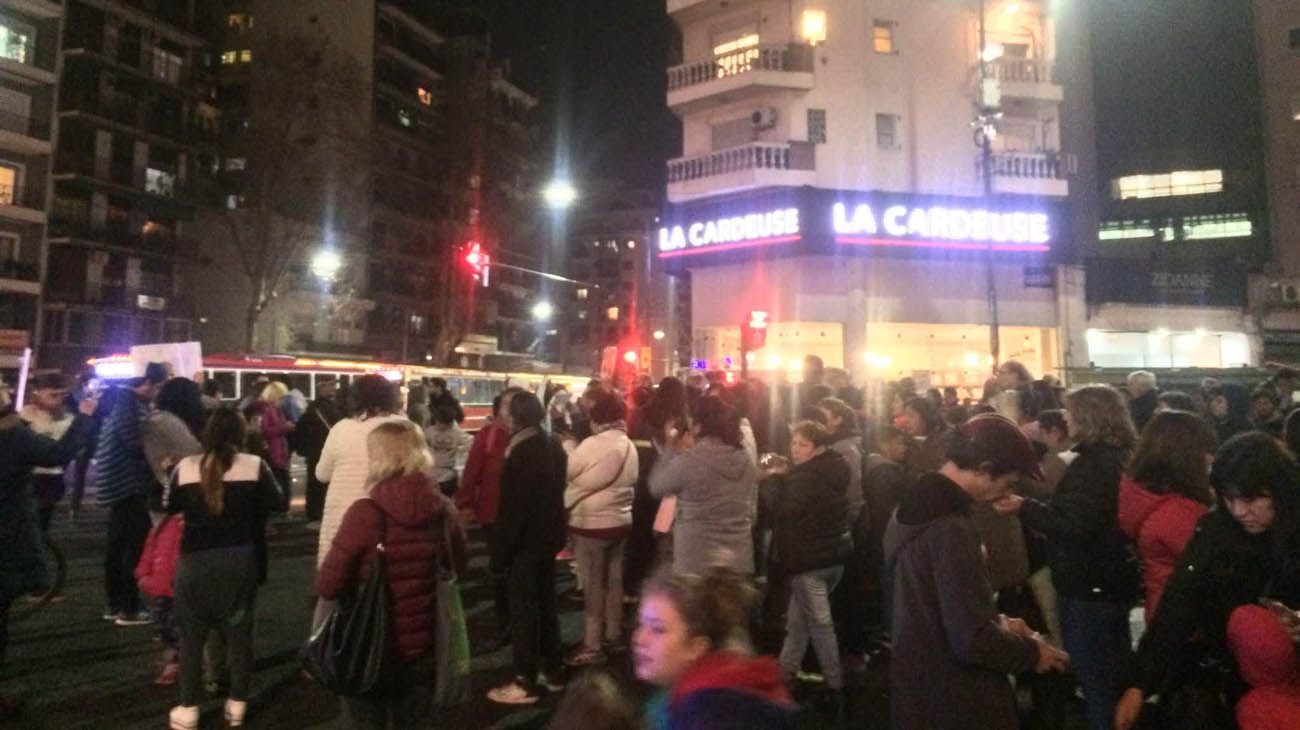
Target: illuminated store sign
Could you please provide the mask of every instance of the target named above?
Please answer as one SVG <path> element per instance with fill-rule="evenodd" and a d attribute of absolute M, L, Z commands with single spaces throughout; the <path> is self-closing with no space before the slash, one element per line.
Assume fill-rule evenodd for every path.
<path fill-rule="evenodd" d="M 660 258 L 691 254 L 698 250 L 719 251 L 797 241 L 800 237 L 800 212 L 798 208 L 786 208 L 765 212 L 693 222 L 688 224 L 661 228 L 659 235 Z"/>
<path fill-rule="evenodd" d="M 1046 250 L 1051 237 L 1049 218 L 1046 213 L 1013 211 L 1007 212 L 945 206 L 913 207 L 899 204 L 887 206 L 878 214 L 870 204 L 858 204 L 851 208 L 837 201 L 832 207 L 832 223 L 837 242 L 843 244 L 983 249 L 990 245 L 999 250 Z"/>

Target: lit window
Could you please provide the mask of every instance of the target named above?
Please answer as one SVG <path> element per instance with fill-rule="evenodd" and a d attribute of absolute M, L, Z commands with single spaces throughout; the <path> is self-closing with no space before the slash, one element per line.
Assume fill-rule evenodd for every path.
<path fill-rule="evenodd" d="M 236 63 L 238 59 L 238 55 L 236 51 L 226 51 L 221 54 L 221 63 L 224 65 L 232 65 Z"/>
<path fill-rule="evenodd" d="M 803 10 L 801 23 L 803 39 L 808 43 L 814 45 L 825 42 L 827 37 L 827 18 L 825 10 Z"/>
<path fill-rule="evenodd" d="M 620 311 L 619 307 L 615 306 L 614 307 L 610 307 L 606 310 L 606 314 L 607 320 L 613 321 L 617 321 L 620 316 Z"/>
<path fill-rule="evenodd" d="M 1098 236 L 1099 240 L 1104 241 L 1149 238 L 1155 237 L 1155 230 L 1147 223 L 1142 223 L 1127 221 L 1107 222 L 1102 224 Z"/>
<path fill-rule="evenodd" d="M 1112 195 L 1116 200 L 1141 199 L 1215 193 L 1223 191 L 1223 172 L 1219 169 L 1211 170 L 1177 171 L 1168 173 L 1128 176 L 1115 179 L 1112 183 Z"/>
<path fill-rule="evenodd" d="M 0 57 L 24 63 L 28 62 L 34 38 L 34 28 L 6 15 L 0 15 Z"/>
<path fill-rule="evenodd" d="M 433 102 L 433 95 L 429 90 L 423 87 L 419 87 L 417 90 L 417 95 L 421 103 L 426 106 L 431 106 Z"/>
<path fill-rule="evenodd" d="M 166 197 L 174 197 L 176 177 L 175 173 L 147 167 L 146 172 L 145 190 L 150 193 Z"/>
<path fill-rule="evenodd" d="M 588 299 L 588 291 L 585 287 L 580 289 L 576 290 L 576 299 L 580 301 L 584 301 Z"/>
<path fill-rule="evenodd" d="M 152 50 L 152 58 L 153 74 L 156 79 L 179 84 L 183 62 L 181 56 L 154 46 Z"/>
<path fill-rule="evenodd" d="M 900 116 L 891 114 L 876 114 L 876 139 L 878 148 L 891 150 L 899 148 L 899 128 Z"/>
<path fill-rule="evenodd" d="M 237 171 L 244 170 L 246 166 L 246 158 L 239 157 L 237 158 L 227 158 L 224 163 L 225 170 L 230 171 Z"/>
<path fill-rule="evenodd" d="M 252 51 L 247 49 L 240 51 L 240 63 L 250 63 L 252 60 Z"/>
<path fill-rule="evenodd" d="M 1245 238 L 1253 235 L 1253 225 L 1248 216 L 1242 215 L 1233 216 L 1211 216 L 1191 217 L 1184 220 L 1184 240 L 1201 240 L 1235 238 Z"/>
<path fill-rule="evenodd" d="M 225 201 L 225 205 L 227 209 L 232 210 L 239 208 L 239 195 L 227 194 Z"/>
<path fill-rule="evenodd" d="M 896 49 L 894 41 L 894 29 L 895 25 L 893 22 L 884 20 L 875 20 L 873 23 L 873 48 L 875 53 L 880 54 L 892 54 L 896 53 Z"/>
<path fill-rule="evenodd" d="M 398 109 L 397 115 L 399 124 L 404 127 L 410 127 L 412 124 L 412 115 L 410 111 L 406 109 Z"/>
<path fill-rule="evenodd" d="M 19 176 L 19 172 L 18 168 L 2 165 L 0 165 L 0 204 L 5 205 L 12 205 L 15 201 Z"/>
<path fill-rule="evenodd" d="M 227 20 L 229 27 L 244 30 L 253 28 L 253 16 L 243 13 L 230 13 Z"/>
<path fill-rule="evenodd" d="M 760 56 L 758 32 L 751 30 L 734 33 L 715 43 L 714 48 L 716 75 L 720 78 L 748 72 Z"/>

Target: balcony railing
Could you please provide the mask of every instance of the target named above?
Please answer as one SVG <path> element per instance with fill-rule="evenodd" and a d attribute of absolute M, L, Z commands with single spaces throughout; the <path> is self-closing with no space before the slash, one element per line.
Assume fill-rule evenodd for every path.
<path fill-rule="evenodd" d="M 995 153 L 992 157 L 992 174 L 996 177 L 1003 177 L 1029 179 L 1067 179 L 1074 171 L 1074 161 L 1072 157 L 1055 153 L 1009 153 Z M 977 159 L 976 166 L 977 171 L 982 177 L 983 167 L 982 159 Z"/>
<path fill-rule="evenodd" d="M 36 118 L 7 111 L 0 110 L 0 129 L 30 137 L 49 141 L 50 135 L 50 124 L 48 119 Z"/>
<path fill-rule="evenodd" d="M 14 260 L 0 260 L 0 278 L 13 279 L 35 282 L 39 280 L 39 270 L 36 264 Z"/>
<path fill-rule="evenodd" d="M 100 241 L 113 245 L 165 253 L 170 252 L 180 241 L 179 237 L 170 230 L 160 230 L 148 233 L 135 231 L 122 227 L 112 226 L 100 228 L 93 228 L 83 219 L 68 218 L 55 215 L 50 221 L 49 234 L 52 238 L 70 237 L 93 241 Z"/>
<path fill-rule="evenodd" d="M 672 91 L 754 71 L 811 72 L 813 67 L 811 47 L 795 44 L 750 47 L 706 60 L 688 63 L 668 69 L 667 89 Z"/>
<path fill-rule="evenodd" d="M 785 143 L 764 143 L 760 142 L 710 153 L 699 157 L 681 158 L 669 161 L 667 173 L 668 183 L 677 183 L 750 170 L 814 170 L 811 149 L 804 150 L 802 146 Z"/>
<path fill-rule="evenodd" d="M 1053 83 L 1051 63 L 1036 59 L 1011 58 L 1003 57 L 989 63 L 989 75 L 996 79 L 1005 82 L 1030 83 Z"/>
<path fill-rule="evenodd" d="M 17 206 L 43 211 L 45 209 L 44 190 L 38 187 L 28 188 L 21 185 L 12 185 L 0 184 L 0 205 Z"/>

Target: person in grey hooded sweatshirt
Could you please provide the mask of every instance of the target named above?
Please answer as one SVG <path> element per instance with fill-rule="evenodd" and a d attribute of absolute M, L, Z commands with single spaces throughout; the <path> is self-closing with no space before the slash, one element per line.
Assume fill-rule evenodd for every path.
<path fill-rule="evenodd" d="M 700 574 L 707 568 L 722 566 L 746 576 L 754 572 L 752 530 L 757 508 L 757 468 L 743 449 L 739 420 L 735 410 L 716 395 L 698 399 L 692 411 L 693 425 L 689 434 L 673 434 L 666 437 L 648 481 L 649 492 L 656 498 L 677 496 L 677 513 L 672 527 L 674 572 L 681 574 Z"/>
<path fill-rule="evenodd" d="M 894 576 L 893 603 L 893 657 L 890 667 L 891 720 L 894 730 L 957 730 L 964 727 L 985 730 L 1019 730 L 1016 696 L 1007 675 L 1064 668 L 1068 657 L 1030 629 L 1023 621 L 999 615 L 983 563 L 980 538 L 970 513 L 975 501 L 993 502 L 1005 496 L 1017 475 L 1040 476 L 1038 461 L 1032 446 L 1012 421 L 990 413 L 970 419 L 952 435 L 944 464 L 937 471 L 924 474 L 904 495 L 887 528 L 883 547 Z"/>

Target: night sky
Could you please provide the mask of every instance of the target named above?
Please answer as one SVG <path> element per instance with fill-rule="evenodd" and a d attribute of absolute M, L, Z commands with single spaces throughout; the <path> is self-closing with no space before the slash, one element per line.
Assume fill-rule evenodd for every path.
<path fill-rule="evenodd" d="M 663 0 L 461 0 L 486 15 L 496 56 L 511 59 L 513 81 L 542 100 L 538 118 L 543 142 L 561 169 L 567 158 L 571 177 L 582 187 L 583 181 L 608 180 L 662 194 L 665 159 L 678 155 L 680 131 L 678 122 L 665 105 L 665 74 L 677 33 L 667 16 Z"/>

